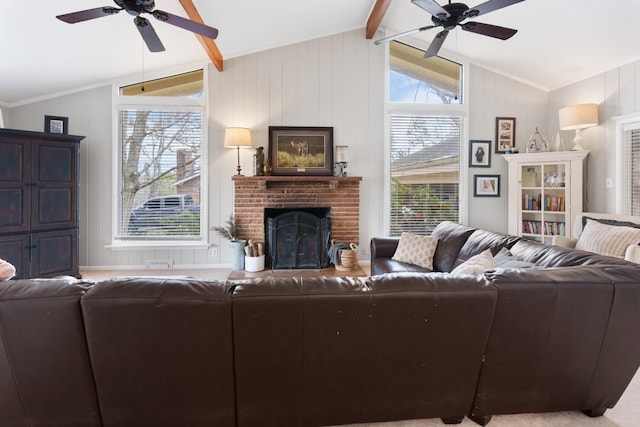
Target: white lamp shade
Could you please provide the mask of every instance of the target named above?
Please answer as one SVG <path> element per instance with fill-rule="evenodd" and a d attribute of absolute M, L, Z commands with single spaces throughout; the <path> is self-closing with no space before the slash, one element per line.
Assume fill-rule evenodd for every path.
<path fill-rule="evenodd" d="M 585 104 L 580 104 L 563 108 L 559 110 L 559 126 L 561 130 L 571 130 L 587 128 L 589 127 L 598 125 L 598 108 L 596 103 L 587 103 Z"/>
<path fill-rule="evenodd" d="M 228 148 L 244 147 L 248 147 L 252 145 L 251 140 L 251 133 L 249 128 L 243 128 L 236 127 L 232 128 L 227 128 L 225 131 L 224 146 Z"/>

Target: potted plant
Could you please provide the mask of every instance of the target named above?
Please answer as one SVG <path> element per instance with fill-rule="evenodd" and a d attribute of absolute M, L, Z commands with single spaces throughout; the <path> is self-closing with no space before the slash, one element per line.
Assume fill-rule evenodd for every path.
<path fill-rule="evenodd" d="M 225 226 L 212 227 L 212 229 L 218 233 L 222 237 L 230 241 L 230 245 L 232 249 L 232 269 L 235 271 L 244 270 L 244 259 L 245 255 L 244 248 L 246 244 L 246 240 L 238 238 L 238 232 L 237 225 L 232 214 L 228 219 Z"/>

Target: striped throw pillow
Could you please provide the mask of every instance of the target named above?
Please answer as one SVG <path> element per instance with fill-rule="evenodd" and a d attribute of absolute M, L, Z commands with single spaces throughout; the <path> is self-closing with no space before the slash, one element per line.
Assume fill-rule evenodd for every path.
<path fill-rule="evenodd" d="M 576 244 L 575 248 L 603 255 L 611 256 L 624 259 L 626 249 L 630 245 L 640 244 L 640 229 L 624 226 L 615 226 L 604 224 L 587 218 L 587 222 Z"/>
<path fill-rule="evenodd" d="M 405 232 L 402 232 L 398 245 L 392 259 L 398 261 L 412 264 L 429 269 L 433 269 L 433 259 L 438 241 L 437 237 L 417 235 Z"/>
<path fill-rule="evenodd" d="M 12 278 L 15 274 L 16 272 L 15 267 L 10 263 L 2 259 L 0 259 L 0 281 L 8 280 Z"/>

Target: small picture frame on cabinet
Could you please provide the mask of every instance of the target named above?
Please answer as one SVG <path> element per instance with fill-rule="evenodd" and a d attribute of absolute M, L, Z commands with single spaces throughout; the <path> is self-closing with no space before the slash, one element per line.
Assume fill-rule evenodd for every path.
<path fill-rule="evenodd" d="M 45 132 L 59 134 L 68 134 L 68 117 L 53 116 L 45 115 L 45 123 L 44 128 Z"/>

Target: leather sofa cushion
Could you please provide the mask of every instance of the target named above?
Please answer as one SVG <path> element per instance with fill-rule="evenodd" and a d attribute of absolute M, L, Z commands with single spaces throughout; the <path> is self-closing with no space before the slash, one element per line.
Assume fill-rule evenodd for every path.
<path fill-rule="evenodd" d="M 86 326 L 88 346 L 100 401 L 100 411 L 105 425 L 170 427 L 192 425 L 235 426 L 234 397 L 231 284 L 199 281 L 194 279 L 144 278 L 120 278 L 97 283 L 83 296 L 81 304 Z"/>
<path fill-rule="evenodd" d="M 539 242 L 528 240 L 520 240 L 509 250 L 521 260 L 531 262 L 540 267 L 556 267 L 586 265 L 628 265 L 632 263 L 618 258 L 595 254 L 591 252 L 584 251 L 556 246 L 545 245 Z"/>
<path fill-rule="evenodd" d="M 508 235 L 496 232 L 480 229 L 476 229 L 467 239 L 459 252 L 454 267 L 487 249 L 491 249 L 492 255 L 496 255 L 503 247 L 509 249 L 518 241 L 522 239 L 517 236 Z"/>
<path fill-rule="evenodd" d="M 0 426 L 60 426 L 81 427 L 102 426 L 80 309 L 80 299 L 87 287 L 74 278 L 64 279 L 37 279 L 4 281 L 0 282 Z"/>
<path fill-rule="evenodd" d="M 469 237 L 476 229 L 448 221 L 442 221 L 433 231 L 431 235 L 438 238 L 438 243 L 433 261 L 433 270 L 441 272 L 451 272 L 458 257 L 459 252 Z"/>

